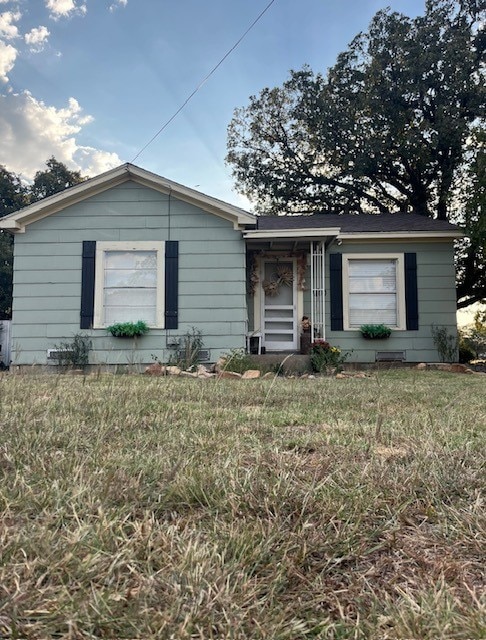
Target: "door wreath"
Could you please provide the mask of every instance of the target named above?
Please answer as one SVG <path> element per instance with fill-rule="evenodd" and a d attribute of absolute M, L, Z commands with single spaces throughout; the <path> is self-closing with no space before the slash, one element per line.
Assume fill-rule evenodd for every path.
<path fill-rule="evenodd" d="M 293 280 L 293 271 L 291 268 L 281 265 L 277 265 L 275 272 L 272 275 L 270 279 L 267 279 L 262 282 L 262 287 L 266 295 L 270 297 L 275 297 L 279 294 L 281 286 L 292 286 Z"/>

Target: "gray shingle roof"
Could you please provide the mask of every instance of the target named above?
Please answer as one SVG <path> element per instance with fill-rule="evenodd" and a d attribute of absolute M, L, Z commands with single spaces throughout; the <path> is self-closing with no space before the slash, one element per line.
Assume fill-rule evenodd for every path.
<path fill-rule="evenodd" d="M 438 220 L 416 214 L 395 213 L 387 214 L 350 214 L 346 215 L 330 214 L 316 214 L 305 216 L 298 215 L 280 216 L 257 216 L 257 229 L 264 230 L 316 229 L 322 228 L 341 227 L 341 233 L 378 232 L 410 232 L 429 231 L 433 232 L 448 231 L 457 231 L 458 227 L 446 221 Z"/>

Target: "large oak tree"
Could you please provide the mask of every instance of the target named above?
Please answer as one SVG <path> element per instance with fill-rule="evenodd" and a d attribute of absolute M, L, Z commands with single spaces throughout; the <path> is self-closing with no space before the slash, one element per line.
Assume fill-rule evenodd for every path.
<path fill-rule="evenodd" d="M 299 71 L 291 71 L 289 79 L 280 87 L 263 89 L 259 95 L 250 97 L 249 106 L 236 110 L 228 131 L 228 162 L 232 168 L 237 188 L 254 201 L 259 212 L 280 214 L 285 213 L 340 212 L 347 213 L 396 211 L 411 212 L 467 224 L 471 239 L 462 244 L 460 258 L 459 306 L 465 306 L 486 297 L 486 275 L 484 271 L 484 206 L 479 203 L 478 194 L 484 187 L 484 173 L 478 171 L 484 151 L 483 143 L 485 98 L 484 55 L 486 40 L 484 30 L 484 0 L 427 0 L 425 15 L 413 19 L 385 9 L 375 15 L 367 32 L 358 35 L 325 76 L 306 67 Z"/>

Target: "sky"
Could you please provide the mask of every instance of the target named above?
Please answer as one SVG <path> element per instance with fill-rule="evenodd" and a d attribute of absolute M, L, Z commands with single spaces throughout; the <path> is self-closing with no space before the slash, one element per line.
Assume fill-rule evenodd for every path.
<path fill-rule="evenodd" d="M 233 46 L 264 9 L 270 0 L 0 0 L 0 164 L 29 181 L 51 156 L 90 177 L 132 160 Z M 250 203 L 234 191 L 230 168 L 225 164 L 227 128 L 235 108 L 247 106 L 249 97 L 264 88 L 282 85 L 291 70 L 307 64 L 324 74 L 359 31 L 366 30 L 373 15 L 385 6 L 413 17 L 424 12 L 424 0 L 276 0 L 263 16 L 160 136 L 137 158 L 135 164 L 160 175 L 236 205 L 251 209 Z"/>

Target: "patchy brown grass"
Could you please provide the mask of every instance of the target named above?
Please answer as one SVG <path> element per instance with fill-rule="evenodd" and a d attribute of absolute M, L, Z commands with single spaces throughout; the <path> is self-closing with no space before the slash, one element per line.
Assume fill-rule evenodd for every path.
<path fill-rule="evenodd" d="M 484 434 L 486 407 L 484 378 L 432 372 L 391 372 L 362 379 L 275 380 L 250 382 L 150 379 L 128 376 L 105 376 L 84 378 L 3 376 L 0 380 L 0 637 L 37 639 L 52 638 L 301 639 L 461 639 L 485 637 L 484 518 Z"/>

